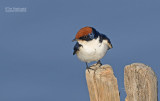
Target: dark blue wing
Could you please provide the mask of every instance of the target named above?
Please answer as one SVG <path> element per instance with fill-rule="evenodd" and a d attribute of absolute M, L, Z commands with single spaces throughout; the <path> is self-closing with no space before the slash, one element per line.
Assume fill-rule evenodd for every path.
<path fill-rule="evenodd" d="M 104 40 L 108 40 L 109 43 L 111 43 L 110 39 L 105 35 L 104 34 L 100 34 L 100 42 L 102 42 Z"/>
<path fill-rule="evenodd" d="M 77 42 L 74 47 L 74 50 L 73 55 L 77 54 L 76 53 L 82 45 Z"/>
<path fill-rule="evenodd" d="M 102 42 L 104 40 L 108 40 L 108 44 L 109 43 L 111 47 L 109 48 L 112 48 L 112 45 L 110 40 L 106 35 L 102 34 L 100 34 L 100 40 L 98 41 Z"/>

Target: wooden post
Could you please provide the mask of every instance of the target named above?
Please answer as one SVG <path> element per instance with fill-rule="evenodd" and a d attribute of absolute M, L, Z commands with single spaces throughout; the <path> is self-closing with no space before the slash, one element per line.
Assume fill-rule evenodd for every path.
<path fill-rule="evenodd" d="M 86 69 L 86 77 L 89 93 L 90 97 L 90 101 L 120 101 L 119 92 L 118 87 L 117 80 L 114 75 L 113 72 L 113 71 L 110 65 L 102 65 L 102 66 L 94 64 L 94 65 L 91 66 L 90 69 Z"/>
<path fill-rule="evenodd" d="M 139 63 L 133 63 L 135 64 L 128 65 L 125 67 L 124 74 L 124 80 L 125 88 L 127 96 L 125 100 L 126 101 L 156 101 L 158 100 L 157 95 L 157 79 L 155 74 L 151 68 L 143 64 Z"/>

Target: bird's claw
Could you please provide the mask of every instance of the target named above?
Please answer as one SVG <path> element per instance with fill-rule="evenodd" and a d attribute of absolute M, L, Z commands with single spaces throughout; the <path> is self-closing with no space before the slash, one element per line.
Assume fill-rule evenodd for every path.
<path fill-rule="evenodd" d="M 100 60 L 99 60 L 96 65 L 100 64 L 98 65 L 100 65 L 99 68 L 102 64 Z"/>

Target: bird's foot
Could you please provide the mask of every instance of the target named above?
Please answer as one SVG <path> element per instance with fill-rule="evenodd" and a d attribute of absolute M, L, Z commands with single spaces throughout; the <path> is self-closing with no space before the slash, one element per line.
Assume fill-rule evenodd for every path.
<path fill-rule="evenodd" d="M 89 67 L 87 63 L 86 64 L 86 68 L 90 74 L 90 70 L 94 70 L 94 69 Z"/>
<path fill-rule="evenodd" d="M 100 65 L 99 68 L 102 64 L 100 60 L 99 59 L 96 65 L 100 64 L 98 65 Z"/>
<path fill-rule="evenodd" d="M 90 70 L 90 68 L 87 63 L 86 61 L 86 68 L 90 74 L 89 68 Z"/>

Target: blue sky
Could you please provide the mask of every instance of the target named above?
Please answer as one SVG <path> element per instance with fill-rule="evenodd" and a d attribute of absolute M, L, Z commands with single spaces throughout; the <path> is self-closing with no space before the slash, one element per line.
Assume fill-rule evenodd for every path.
<path fill-rule="evenodd" d="M 109 50 L 106 56 L 102 59 L 102 63 L 111 65 L 118 80 L 119 90 L 121 94 L 121 100 L 124 100 L 126 96 L 124 86 L 124 66 L 132 63 L 139 62 L 151 66 L 157 75 L 158 80 L 160 80 L 160 61 L 160 45 L 159 47 L 160 39 L 160 12 L 160 1 L 156 0 L 108 0 L 103 0 L 99 1 L 95 0 L 80 0 L 82 1 L 70 0 L 1 0 L 0 7 L 0 55 L 0 100 L 5 101 L 33 101 L 37 100 L 42 101 L 61 101 L 65 100 L 70 101 L 89 101 L 89 98 L 87 86 L 85 78 L 85 64 L 77 59 L 77 57 L 72 55 L 73 47 L 75 43 L 71 41 L 79 29 L 86 26 L 91 26 L 96 28 L 100 32 L 107 35 L 110 39 L 113 45 L 113 49 Z M 13 12 L 11 13 L 5 12 L 5 7 L 27 8 L 27 12 Z"/>

